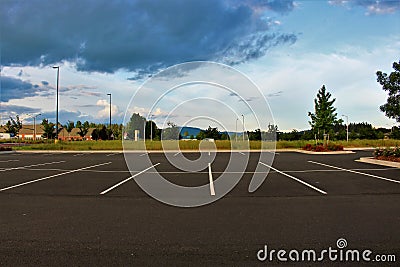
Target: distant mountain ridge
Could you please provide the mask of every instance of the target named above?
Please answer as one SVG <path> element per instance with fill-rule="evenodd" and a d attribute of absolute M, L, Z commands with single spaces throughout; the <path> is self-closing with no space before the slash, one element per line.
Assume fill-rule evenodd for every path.
<path fill-rule="evenodd" d="M 185 127 L 180 127 L 180 134 L 184 139 L 185 137 L 184 135 L 186 131 L 188 133 L 187 138 L 190 138 L 191 134 L 192 135 L 195 137 L 200 133 L 201 129 L 196 127 L 195 127 L 183 126 Z"/>
<path fill-rule="evenodd" d="M 180 135 L 184 138 L 185 138 L 184 134 L 187 130 L 188 134 L 186 138 L 190 138 L 191 134 L 192 135 L 196 138 L 196 136 L 204 129 L 202 129 L 195 127 L 185 126 L 183 127 L 179 127 L 180 129 Z M 236 133 L 234 132 L 220 132 L 223 133 L 227 133 L 228 135 L 232 135 Z M 240 132 L 238 132 L 238 136 L 240 136 L 243 134 Z"/>

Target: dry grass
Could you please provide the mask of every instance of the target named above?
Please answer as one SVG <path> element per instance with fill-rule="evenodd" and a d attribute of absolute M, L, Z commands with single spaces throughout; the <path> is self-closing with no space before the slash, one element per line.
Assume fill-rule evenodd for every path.
<path fill-rule="evenodd" d="M 122 150 L 124 145 L 124 149 L 131 150 L 199 150 L 199 149 L 204 150 L 210 149 L 227 150 L 250 149 L 254 150 L 263 149 L 281 149 L 286 148 L 299 149 L 305 147 L 306 144 L 314 144 L 314 140 L 307 141 L 303 140 L 293 141 L 263 142 L 258 141 L 240 142 L 231 142 L 228 140 L 217 140 L 213 142 L 195 140 L 185 141 L 150 141 L 142 142 L 114 140 L 110 141 L 80 141 L 51 143 L 33 144 L 13 148 L 17 150 L 102 150 Z M 348 148 L 359 147 L 389 147 L 400 146 L 400 140 L 351 140 L 350 142 L 342 141 L 331 141 L 330 143 L 341 145 Z"/>

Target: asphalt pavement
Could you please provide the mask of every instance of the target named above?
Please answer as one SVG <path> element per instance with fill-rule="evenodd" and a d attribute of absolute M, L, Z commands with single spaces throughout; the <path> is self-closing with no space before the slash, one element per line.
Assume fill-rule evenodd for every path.
<path fill-rule="evenodd" d="M 345 265 L 398 266 L 400 261 L 400 169 L 357 162 L 360 157 L 370 156 L 372 151 L 358 151 L 352 154 L 332 155 L 314 155 L 286 152 L 276 153 L 272 168 L 259 162 L 258 153 L 250 153 L 247 167 L 239 183 L 225 196 L 211 204 L 194 208 L 181 208 L 164 204 L 147 195 L 134 180 L 131 175 L 154 175 L 158 173 L 171 182 L 184 186 L 208 185 L 210 181 L 210 169 L 215 182 L 223 174 L 228 164 L 231 153 L 217 153 L 209 168 L 193 172 L 185 172 L 169 163 L 165 155 L 159 153 L 149 154 L 152 166 L 138 166 L 134 173 L 129 171 L 122 153 L 22 153 L 0 154 L 0 266 L 221 266 L 241 266 L 292 265 L 294 260 L 287 259 L 290 250 L 312 250 L 317 251 L 317 260 L 298 260 L 296 264 L 307 266 Z M 326 256 L 318 263 L 318 253 L 331 247 L 344 253 L 349 249 L 362 251 L 371 250 L 370 262 L 341 259 L 331 260 Z M 249 183 L 257 167 L 269 174 L 263 184 L 253 193 L 248 192 Z M 286 250 L 286 262 L 277 258 L 277 250 Z M 192 153 L 183 155 L 190 160 L 196 160 L 200 154 Z M 266 246 L 271 259 L 260 259 Z M 346 241 L 346 246 L 338 247 L 338 240 Z M 387 262 L 376 262 L 383 257 Z"/>

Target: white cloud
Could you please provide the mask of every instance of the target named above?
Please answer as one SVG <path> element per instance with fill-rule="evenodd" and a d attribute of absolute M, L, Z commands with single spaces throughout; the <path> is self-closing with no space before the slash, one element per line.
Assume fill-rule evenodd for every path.
<path fill-rule="evenodd" d="M 108 118 L 110 113 L 110 103 L 106 100 L 102 99 L 97 101 L 96 105 L 103 108 L 97 112 L 97 117 L 100 118 Z M 111 106 L 111 115 L 114 116 L 120 116 L 121 114 L 119 113 L 118 106 L 113 104 Z"/>
<path fill-rule="evenodd" d="M 324 84 L 336 100 L 335 104 L 338 115 L 347 114 L 352 122 L 358 122 L 367 121 L 376 126 L 384 126 L 390 122 L 379 110 L 379 106 L 386 102 L 387 95 L 376 81 L 376 71 L 381 70 L 385 72 L 391 72 L 392 61 L 397 61 L 400 44 L 398 36 L 384 40 L 380 40 L 373 50 L 349 46 L 338 47 L 336 52 L 327 54 L 314 52 L 306 52 L 292 53 L 289 57 L 286 51 L 275 52 L 253 64 L 241 68 L 245 73 L 247 69 L 253 70 L 249 75 L 266 95 L 276 91 L 282 91 L 281 96 L 268 99 L 277 124 L 281 130 L 302 129 L 309 129 L 307 111 L 313 111 L 313 101 L 319 88 Z"/>

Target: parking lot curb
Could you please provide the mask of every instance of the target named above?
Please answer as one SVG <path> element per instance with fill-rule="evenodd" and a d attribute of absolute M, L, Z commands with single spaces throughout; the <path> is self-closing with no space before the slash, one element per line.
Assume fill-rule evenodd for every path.
<path fill-rule="evenodd" d="M 345 154 L 352 154 L 357 152 L 349 151 L 351 150 L 337 151 L 321 152 L 310 151 L 306 150 L 298 150 L 295 152 L 307 154 L 322 155 L 328 155 Z"/>
<path fill-rule="evenodd" d="M 392 167 L 396 168 L 400 168 L 400 163 L 396 162 L 387 161 L 383 160 L 379 160 L 375 159 L 372 157 L 363 157 L 358 160 L 355 161 L 359 162 L 368 163 L 378 165 Z"/>

